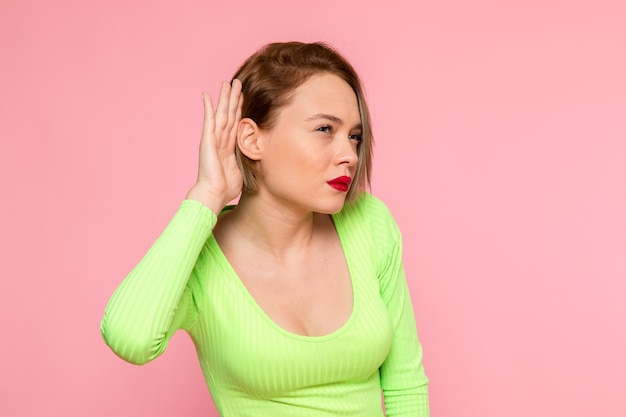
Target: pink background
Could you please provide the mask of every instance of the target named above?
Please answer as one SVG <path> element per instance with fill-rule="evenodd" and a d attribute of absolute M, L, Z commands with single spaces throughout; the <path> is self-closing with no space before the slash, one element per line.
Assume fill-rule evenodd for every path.
<path fill-rule="evenodd" d="M 169 220 L 194 178 L 202 112 L 200 94 L 203 89 L 214 95 L 221 80 L 229 78 L 241 61 L 263 43 L 282 40 L 326 40 L 344 52 L 362 74 L 373 115 L 377 140 L 373 192 L 387 202 L 404 232 L 406 264 L 429 376 L 432 416 L 498 417 L 545 416 L 626 416 L 626 4 L 622 1 L 388 1 L 370 5 L 362 1 L 107 1 L 3 1 L 0 5 L 0 231 L 0 416 L 216 416 L 189 338 L 180 333 L 160 359 L 139 369 L 116 358 L 101 341 L 98 323 L 109 295 Z"/>

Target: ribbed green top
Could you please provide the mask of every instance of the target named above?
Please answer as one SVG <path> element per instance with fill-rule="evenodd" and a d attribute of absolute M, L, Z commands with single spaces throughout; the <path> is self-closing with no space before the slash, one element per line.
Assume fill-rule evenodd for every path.
<path fill-rule="evenodd" d="M 185 329 L 193 339 L 208 387 L 222 417 L 259 416 L 267 417 L 328 416 L 380 417 L 384 415 L 381 404 L 381 387 L 384 393 L 386 416 L 429 416 L 427 385 L 421 362 L 422 352 L 417 336 L 414 317 L 401 259 L 401 235 L 385 204 L 364 192 L 355 203 L 347 204 L 333 219 L 347 261 L 353 288 L 353 311 L 347 322 L 333 333 L 318 337 L 303 336 L 284 330 L 271 320 L 255 301 L 222 253 L 211 232 L 218 219 L 210 210 L 198 202 L 186 200 L 152 248 L 115 291 L 108 304 L 101 325 L 103 337 L 116 354 L 131 363 L 142 364 L 155 358 L 164 351 L 171 336 L 178 329 Z"/>

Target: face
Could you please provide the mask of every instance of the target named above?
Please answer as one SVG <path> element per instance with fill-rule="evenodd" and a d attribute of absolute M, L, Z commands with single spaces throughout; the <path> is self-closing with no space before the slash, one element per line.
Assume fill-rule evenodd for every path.
<path fill-rule="evenodd" d="M 260 160 L 261 177 L 259 181 L 259 189 L 263 194 L 295 209 L 324 213 L 336 213 L 343 207 L 350 181 L 355 175 L 357 159 L 357 147 L 361 139 L 361 123 L 356 95 L 350 86 L 338 76 L 331 74 L 320 74 L 312 77 L 295 90 L 292 102 L 281 109 L 273 128 L 261 133 L 262 153 Z"/>

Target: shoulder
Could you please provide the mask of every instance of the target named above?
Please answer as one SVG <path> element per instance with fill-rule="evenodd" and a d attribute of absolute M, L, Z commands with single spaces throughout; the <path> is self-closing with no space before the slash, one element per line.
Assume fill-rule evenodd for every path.
<path fill-rule="evenodd" d="M 396 224 L 388 207 L 383 201 L 369 193 L 362 191 L 354 202 L 346 203 L 341 212 L 348 216 L 361 217 L 370 222 L 376 222 L 391 223 Z"/>
<path fill-rule="evenodd" d="M 400 237 L 400 233 L 397 225 L 389 209 L 385 203 L 376 197 L 366 192 L 361 192 L 354 202 L 346 203 L 342 210 L 336 216 L 338 221 L 344 221 L 353 225 L 360 225 L 367 228 L 374 239 L 386 238 L 394 240 Z"/>
<path fill-rule="evenodd" d="M 362 192 L 354 202 L 347 203 L 341 211 L 334 217 L 337 229 L 342 231 L 342 235 L 346 237 L 345 244 L 354 250 L 365 254 L 366 259 L 372 262 L 375 269 L 380 273 L 388 268 L 389 263 L 402 258 L 402 237 L 398 227 L 387 205 L 377 198 L 368 193 Z"/>

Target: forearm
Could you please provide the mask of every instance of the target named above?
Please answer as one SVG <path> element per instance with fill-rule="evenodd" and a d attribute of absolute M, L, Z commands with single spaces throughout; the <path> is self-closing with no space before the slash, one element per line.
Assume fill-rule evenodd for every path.
<path fill-rule="evenodd" d="M 118 356 L 132 363 L 143 364 L 153 359 L 163 352 L 173 331 L 173 320 L 186 285 L 201 250 L 216 222 L 216 215 L 196 201 L 185 201 L 161 235 L 142 259 L 115 291 L 108 303 L 101 324 L 101 329 L 104 340 Z"/>
<path fill-rule="evenodd" d="M 423 355 L 422 347 L 418 337 L 414 313 L 402 262 L 400 241 L 398 241 L 388 259 L 387 267 L 381 277 L 381 295 L 386 304 L 393 326 L 393 339 L 390 351 L 385 361 L 381 367 L 381 380 L 387 413 L 387 417 L 429 417 L 428 380 L 425 374 L 422 361 Z"/>

